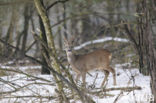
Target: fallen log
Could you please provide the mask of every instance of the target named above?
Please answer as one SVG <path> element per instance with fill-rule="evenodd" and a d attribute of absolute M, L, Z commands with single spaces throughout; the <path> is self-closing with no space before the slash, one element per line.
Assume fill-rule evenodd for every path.
<path fill-rule="evenodd" d="M 97 90 L 94 89 L 93 91 L 88 91 L 88 93 L 95 95 L 108 92 L 111 91 L 119 90 L 125 92 L 129 92 L 135 90 L 141 90 L 142 88 L 138 86 L 133 86 L 135 87 L 116 87 L 108 88 L 104 88 L 99 90 L 95 89 Z"/>
<path fill-rule="evenodd" d="M 105 88 L 101 90 L 104 92 L 105 92 L 117 90 L 128 91 L 129 92 L 130 91 L 137 90 L 141 90 L 141 87 L 137 86 L 133 87 L 118 87 L 114 88 L 116 87 L 110 88 Z"/>

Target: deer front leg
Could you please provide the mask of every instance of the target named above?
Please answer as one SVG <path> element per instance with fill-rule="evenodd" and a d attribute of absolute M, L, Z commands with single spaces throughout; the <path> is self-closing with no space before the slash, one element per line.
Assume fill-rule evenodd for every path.
<path fill-rule="evenodd" d="M 77 84 L 80 77 L 80 73 L 78 73 L 76 77 L 76 82 Z"/>
<path fill-rule="evenodd" d="M 84 72 L 83 71 L 82 76 L 83 86 L 86 87 L 86 73 Z"/>
<path fill-rule="evenodd" d="M 113 77 L 114 85 L 118 84 L 116 82 L 116 74 L 115 70 L 111 67 L 109 67 L 108 71 L 112 73 Z"/>
<path fill-rule="evenodd" d="M 105 77 L 101 85 L 101 89 L 102 88 L 104 84 L 107 80 L 109 75 L 109 72 L 105 70 L 104 71 Z"/>

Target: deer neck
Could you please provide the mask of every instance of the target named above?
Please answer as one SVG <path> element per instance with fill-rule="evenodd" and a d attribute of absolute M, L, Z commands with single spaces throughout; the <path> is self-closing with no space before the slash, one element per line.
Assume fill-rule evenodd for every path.
<path fill-rule="evenodd" d="M 68 61 L 72 68 L 75 72 L 80 73 L 80 72 L 77 66 L 76 65 L 77 56 L 74 54 L 72 53 L 74 52 L 67 52 L 67 57 Z"/>
<path fill-rule="evenodd" d="M 76 57 L 72 51 L 71 52 L 67 52 L 67 57 L 68 61 L 71 66 L 74 66 L 75 60 L 76 62 Z"/>

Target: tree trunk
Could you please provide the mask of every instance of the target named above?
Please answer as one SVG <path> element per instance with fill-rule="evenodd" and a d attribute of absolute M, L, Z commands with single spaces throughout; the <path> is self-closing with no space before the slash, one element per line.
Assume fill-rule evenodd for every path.
<path fill-rule="evenodd" d="M 13 35 L 15 20 L 16 17 L 15 12 L 15 8 L 13 8 L 12 13 L 12 14 L 9 27 L 8 26 L 8 30 L 5 38 L 5 42 L 12 44 L 13 39 Z M 4 56 L 9 58 L 10 57 L 12 53 L 12 49 L 7 45 L 5 45 L 3 49 L 4 49 L 3 54 Z"/>
<path fill-rule="evenodd" d="M 80 43 L 82 43 L 91 39 L 92 35 L 92 31 L 91 30 L 92 28 L 90 23 L 91 23 L 90 17 L 88 16 L 84 17 L 82 19 L 82 32 L 80 36 L 81 40 L 80 39 Z"/>
<path fill-rule="evenodd" d="M 57 29 L 58 35 L 58 45 L 60 50 L 62 50 L 63 46 L 62 44 L 62 40 L 61 27 L 59 25 Z M 59 8 L 58 4 L 56 8 L 57 16 L 57 21 L 58 23 L 60 21 L 59 10 L 60 12 Z"/>
<path fill-rule="evenodd" d="M 23 34 L 22 45 L 21 52 L 21 56 L 24 57 L 26 47 L 28 32 L 29 24 L 30 16 L 29 12 L 30 8 L 29 5 L 27 5 L 25 6 L 24 15 L 24 27 Z"/>
<path fill-rule="evenodd" d="M 151 80 L 151 90 L 154 96 L 154 103 L 156 103 L 156 50 L 153 45 L 153 36 L 150 32 L 149 34 L 146 34 L 147 39 L 146 37 L 145 39 L 147 40 L 145 40 L 147 45 L 146 48 L 147 54 L 146 54 L 148 61 L 148 65 L 147 63 L 150 72 Z"/>
<path fill-rule="evenodd" d="M 42 38 L 42 40 L 45 42 L 46 45 L 48 45 L 48 43 L 47 43 L 47 37 L 45 32 L 45 29 L 43 24 L 43 22 L 40 16 L 39 16 L 40 29 L 43 32 L 41 33 L 41 38 Z M 50 74 L 50 72 L 49 69 L 44 67 L 42 64 L 41 74 Z M 48 51 L 45 48 L 43 45 L 40 45 L 42 50 L 42 49 L 45 54 L 48 58 L 49 59 Z M 48 64 L 43 54 L 43 53 L 41 53 L 41 58 L 44 65 L 48 65 Z M 41 1 L 41 3 L 44 8 L 44 4 L 43 4 L 43 1 Z M 46 13 L 46 16 L 47 16 L 47 13 Z M 42 51 L 41 51 L 42 52 Z"/>
<path fill-rule="evenodd" d="M 150 15 L 152 14 L 150 14 L 151 8 L 149 7 L 153 7 L 150 5 L 152 4 L 150 0 L 149 3 L 147 0 L 143 0 L 142 2 L 141 0 L 140 7 L 141 13 L 142 13 L 144 14 L 140 17 L 141 25 L 140 23 L 137 25 L 140 25 L 142 29 L 142 33 L 141 31 L 142 34 L 143 42 L 142 42 L 144 47 L 143 47 L 145 50 L 144 49 L 145 53 L 145 57 L 147 61 L 146 60 L 147 69 L 149 70 L 151 78 L 151 89 L 153 90 L 151 90 L 154 96 L 154 103 L 156 103 L 156 50 L 154 46 L 154 40 L 153 35 L 155 35 L 151 33 L 153 33 L 151 29 L 152 27 L 151 22 L 152 20 Z"/>
<path fill-rule="evenodd" d="M 65 21 L 63 26 L 64 28 L 64 37 L 67 38 L 67 30 L 66 32 L 67 28 L 66 21 Z M 64 8 L 63 16 L 64 21 L 66 17 L 66 5 L 67 4 L 63 3 L 63 10 Z"/>
<path fill-rule="evenodd" d="M 47 40 L 48 45 L 46 46 L 49 48 L 48 55 L 50 56 L 49 58 L 50 64 L 47 65 L 53 66 L 51 67 L 54 68 L 57 72 L 61 74 L 60 65 L 58 64 L 56 51 L 54 43 L 54 40 L 51 28 L 49 19 L 46 13 L 47 12 L 43 6 L 42 4 L 42 0 L 34 0 L 35 5 L 38 12 L 43 22 L 44 28 L 45 28 L 45 32 Z M 61 99 L 62 97 L 65 102 L 67 99 L 64 93 L 63 87 L 63 83 L 54 73 L 53 75 L 56 81 L 59 93 L 61 97 Z M 46 59 L 47 59 L 44 54 L 46 53 L 43 54 Z"/>
<path fill-rule="evenodd" d="M 44 28 L 43 23 L 40 17 L 39 18 L 40 28 L 42 32 L 41 35 L 43 40 L 47 45 L 47 39 L 45 38 L 47 38 L 45 33 L 45 29 Z M 48 69 L 43 66 L 42 65 L 41 74 L 50 74 L 50 71 Z M 41 47 L 43 51 L 46 55 L 49 59 L 49 57 L 48 52 L 42 44 Z M 44 56 L 43 57 L 43 53 L 41 53 L 41 55 L 42 61 L 44 65 L 48 65 Z"/>
<path fill-rule="evenodd" d="M 0 41 L 0 56 L 2 56 L 2 43 Z M 2 36 L 2 26 L 1 24 L 0 26 L 0 39 Z M 1 23 L 1 22 L 0 20 L 0 25 Z"/>

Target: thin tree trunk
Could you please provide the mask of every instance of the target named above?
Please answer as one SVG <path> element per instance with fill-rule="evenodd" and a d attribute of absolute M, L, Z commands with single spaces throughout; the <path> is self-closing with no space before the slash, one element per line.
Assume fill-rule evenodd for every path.
<path fill-rule="evenodd" d="M 62 45 L 62 40 L 61 27 L 59 25 L 57 30 L 58 32 L 58 45 L 61 50 L 62 50 L 63 46 Z M 61 21 L 60 20 L 59 11 L 59 6 L 57 6 L 56 8 L 57 16 L 58 14 L 57 18 L 57 22 Z"/>
<path fill-rule="evenodd" d="M 8 26 L 8 30 L 5 38 L 5 42 L 12 44 L 13 39 L 13 35 L 15 20 L 15 15 L 16 17 L 15 12 L 15 8 L 13 8 L 12 13 L 12 14 L 9 27 Z M 6 45 L 4 47 L 4 53 L 5 57 L 10 57 L 12 53 L 12 49 Z"/>
<path fill-rule="evenodd" d="M 60 66 L 57 61 L 56 59 L 57 59 L 55 47 L 54 43 L 54 39 L 52 33 L 49 20 L 47 16 L 46 11 L 41 2 L 43 0 L 34 0 L 35 5 L 38 12 L 43 22 L 44 27 L 45 29 L 45 33 L 47 38 L 48 46 L 48 47 L 53 51 L 49 52 L 48 53 L 50 57 L 50 61 L 52 60 L 51 64 L 48 65 L 54 66 L 52 67 L 59 73 L 61 73 Z M 58 78 L 54 75 L 53 75 L 55 78 L 59 92 L 60 93 L 62 98 L 65 100 L 67 100 L 64 93 L 63 86 L 63 82 Z M 44 52 L 43 56 L 45 54 Z"/>
<path fill-rule="evenodd" d="M 47 44 L 45 45 L 48 45 L 47 40 L 47 38 L 44 25 L 43 26 L 43 22 L 40 16 L 39 17 L 40 30 L 42 31 L 41 36 L 42 40 Z M 41 74 L 50 74 L 50 72 L 48 68 L 45 68 L 42 64 Z M 43 45 L 40 45 L 42 50 L 41 52 L 44 52 L 44 53 L 48 59 L 49 59 L 49 55 L 48 52 Z M 43 53 L 41 53 L 41 58 L 44 65 L 48 65 L 48 64 L 43 54 Z M 44 4 L 42 0 L 41 1 L 41 3 L 44 8 Z M 48 17 L 48 16 L 47 12 L 45 12 L 47 17 Z"/>
<path fill-rule="evenodd" d="M 42 31 L 41 36 L 44 42 L 48 45 L 47 42 L 47 38 L 45 32 L 45 30 L 41 17 L 39 16 L 40 30 Z M 46 68 L 43 66 L 42 65 L 41 74 L 50 74 L 50 70 L 49 72 L 48 68 Z M 41 55 L 42 61 L 44 65 L 48 65 L 44 56 L 42 52 Z M 41 47 L 46 56 L 49 58 L 48 52 L 42 44 Z"/>
<path fill-rule="evenodd" d="M 29 12 L 30 8 L 29 5 L 27 5 L 25 6 L 24 15 L 24 28 L 23 33 L 22 46 L 21 51 L 22 55 L 21 56 L 23 57 L 25 53 L 27 41 L 28 32 L 29 24 L 30 16 Z"/>
<path fill-rule="evenodd" d="M 64 21 L 66 17 L 66 5 L 67 4 L 63 3 L 63 10 L 64 8 L 63 16 Z M 64 37 L 67 38 L 67 33 L 66 32 L 67 28 L 66 21 L 65 21 L 63 26 L 65 31 L 64 32 Z"/>
<path fill-rule="evenodd" d="M 17 35 L 16 40 L 16 48 L 13 55 L 15 55 L 13 56 L 17 58 L 17 55 L 21 56 L 19 55 L 20 53 L 18 49 L 20 48 L 20 43 L 22 38 L 23 32 L 23 31 L 20 33 L 15 34 Z"/>
<path fill-rule="evenodd" d="M 2 56 L 2 50 L 3 46 L 2 48 L 2 43 L 0 43 L 0 56 Z M 2 36 L 2 26 L 1 24 L 0 26 L 0 39 Z M 0 20 L 0 25 L 1 23 L 1 22 Z"/>

